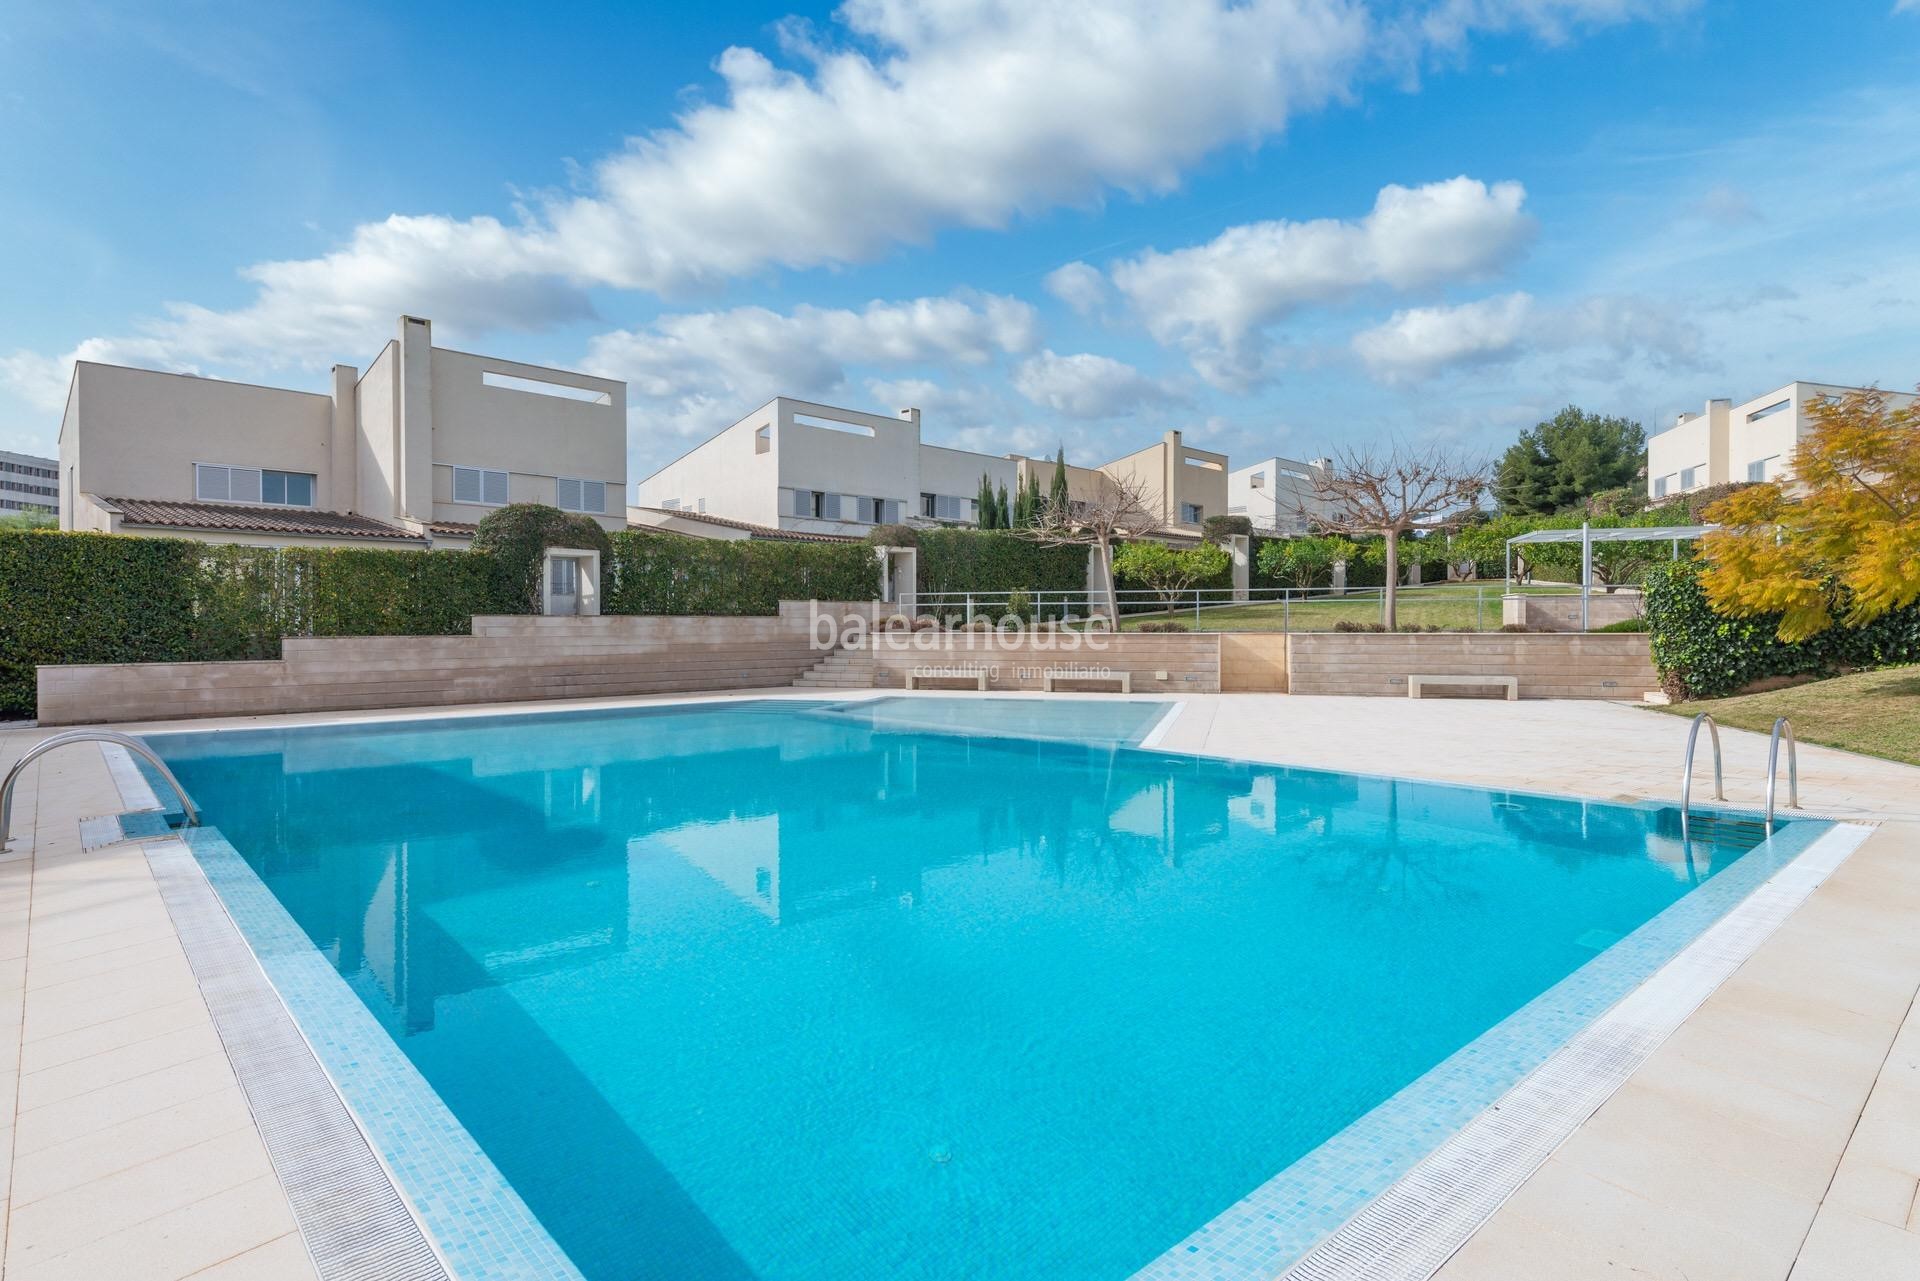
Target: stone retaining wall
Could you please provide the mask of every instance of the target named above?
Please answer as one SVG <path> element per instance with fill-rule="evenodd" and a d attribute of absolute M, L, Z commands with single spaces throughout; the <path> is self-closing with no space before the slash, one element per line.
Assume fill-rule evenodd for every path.
<path fill-rule="evenodd" d="M 1220 692 L 1221 636 L 1214 634 L 1101 633 L 1082 638 L 1078 633 L 1011 635 L 964 633 L 877 633 L 870 641 L 877 687 L 903 689 L 909 672 L 987 671 L 989 690 L 1041 690 L 1046 672 L 1129 672 L 1132 692 Z"/>
<path fill-rule="evenodd" d="M 1645 633 L 1592 634 L 1518 633 L 1450 634 L 1296 633 L 1289 637 L 1287 671 L 1290 692 L 1296 694 L 1405 695 L 1408 675 L 1493 675 L 1518 677 L 1520 698 L 1594 698 L 1637 699 L 1660 685 L 1649 656 L 1649 639 Z"/>

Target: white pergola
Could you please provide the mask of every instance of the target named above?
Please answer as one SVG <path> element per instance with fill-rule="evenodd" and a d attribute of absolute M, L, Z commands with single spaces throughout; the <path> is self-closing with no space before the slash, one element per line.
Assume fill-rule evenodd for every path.
<path fill-rule="evenodd" d="M 1516 544 L 1579 544 L 1581 548 L 1581 565 L 1582 629 L 1586 629 L 1592 583 L 1592 547 L 1596 543 L 1669 541 L 1673 559 L 1678 560 L 1680 543 L 1695 539 L 1719 526 L 1707 525 L 1596 528 L 1584 524 L 1578 528 L 1540 530 L 1508 539 L 1506 547 L 1506 589 L 1511 592 L 1513 585 L 1513 550 Z"/>

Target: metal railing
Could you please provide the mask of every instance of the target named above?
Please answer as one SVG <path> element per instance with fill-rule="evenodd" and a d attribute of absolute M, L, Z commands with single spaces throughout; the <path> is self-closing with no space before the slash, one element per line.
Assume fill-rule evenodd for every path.
<path fill-rule="evenodd" d="M 1798 809 L 1797 778 L 1797 749 L 1790 719 L 1780 716 L 1774 722 L 1770 732 L 1765 797 L 1765 813 L 1766 831 L 1771 836 L 1774 825 L 1778 750 L 1783 734 L 1788 748 L 1788 808 Z"/>
<path fill-rule="evenodd" d="M 1713 749 L 1714 771 L 1714 799 L 1724 801 L 1723 757 L 1717 730 L 1717 723 L 1711 715 L 1703 712 L 1696 715 L 1691 723 L 1684 757 L 1680 801 L 1681 834 L 1683 842 L 1690 837 L 1689 813 L 1694 757 L 1699 729 L 1703 723 L 1708 727 Z"/>
<path fill-rule="evenodd" d="M 0 850 L 4 850 L 10 841 L 13 791 L 18 778 L 28 764 L 58 747 L 85 741 L 105 742 L 120 746 L 139 755 L 153 765 L 181 802 L 188 825 L 198 825 L 200 821 L 198 810 L 168 766 L 143 742 L 131 736 L 114 731 L 87 729 L 62 732 L 42 740 L 31 747 L 16 761 L 0 784 Z"/>
<path fill-rule="evenodd" d="M 1160 619 L 1182 622 L 1193 630 L 1331 631 L 1342 625 L 1364 628 L 1384 627 L 1386 598 L 1384 586 L 1343 588 L 1191 588 L 1168 592 L 1126 588 L 1115 593 L 1122 624 Z M 982 618 L 996 620 L 1011 615 L 1038 622 L 1081 622 L 1108 609 L 1103 595 L 1081 591 L 918 592 L 901 611 L 954 619 L 967 626 Z M 1405 586 L 1397 588 L 1397 624 L 1402 628 L 1487 632 L 1500 630 L 1504 624 L 1503 596 L 1509 594 L 1499 582 L 1459 582 Z M 1579 600 L 1578 588 L 1561 589 L 1522 586 L 1517 593 L 1536 599 Z"/>

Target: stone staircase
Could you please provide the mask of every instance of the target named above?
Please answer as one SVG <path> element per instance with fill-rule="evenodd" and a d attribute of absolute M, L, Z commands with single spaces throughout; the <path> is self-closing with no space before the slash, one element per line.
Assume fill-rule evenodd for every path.
<path fill-rule="evenodd" d="M 875 666 L 870 651 L 842 648 L 836 649 L 792 682 L 795 688 L 810 688 L 869 689 L 875 686 Z"/>

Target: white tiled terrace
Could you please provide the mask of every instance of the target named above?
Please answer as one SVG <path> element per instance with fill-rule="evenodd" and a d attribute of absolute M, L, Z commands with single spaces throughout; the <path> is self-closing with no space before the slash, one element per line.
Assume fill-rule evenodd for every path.
<path fill-rule="evenodd" d="M 1605 1277 L 1872 1280 L 1920 1276 L 1920 928 L 1920 770 L 1806 746 L 1801 749 L 1802 800 L 1817 813 L 1881 823 L 1878 831 L 1521 1189 L 1440 1273 L 1451 1281 Z M 118 811 L 119 800 L 98 748 L 67 747 L 27 771 L 16 799 L 16 830 L 27 834 L 0 863 L 0 1069 L 14 1086 L 0 1097 L 0 1167 L 7 1201 L 0 1269 L 7 1278 L 294 1278 L 314 1275 L 303 1242 L 138 843 L 82 850 L 79 819 Z M 1673 798 L 1686 722 L 1629 706 L 1583 702 L 1498 703 L 1233 694 L 1192 696 L 1160 745 L 1170 750 L 1582 796 Z M 1759 805 L 1765 738 L 1725 730 L 1729 801 Z M 0 727 L 0 769 L 11 764 L 43 731 Z M 1704 747 L 1695 795 L 1710 795 Z M 522 703 L 473 711 L 536 711 Z"/>

